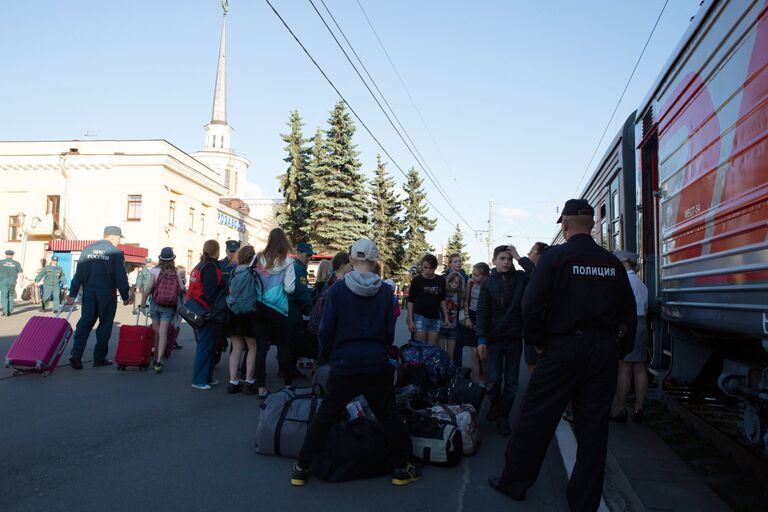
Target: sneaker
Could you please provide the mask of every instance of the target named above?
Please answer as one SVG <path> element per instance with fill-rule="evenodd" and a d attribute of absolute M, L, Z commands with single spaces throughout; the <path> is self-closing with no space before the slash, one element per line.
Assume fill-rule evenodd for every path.
<path fill-rule="evenodd" d="M 248 383 L 246 382 L 242 390 L 243 394 L 248 395 L 254 395 L 258 393 L 258 389 L 255 383 Z"/>
<path fill-rule="evenodd" d="M 154 361 L 153 364 L 153 368 L 156 373 L 162 373 L 164 368 L 164 364 L 163 363 L 158 361 Z"/>
<path fill-rule="evenodd" d="M 421 469 L 409 463 L 405 468 L 396 468 L 393 472 L 392 484 L 399 486 L 404 486 L 421 479 L 422 473 Z"/>
<path fill-rule="evenodd" d="M 294 463 L 292 471 L 291 485 L 296 486 L 301 486 L 305 485 L 310 475 L 310 471 L 306 469 L 301 468 L 298 463 Z"/>
<path fill-rule="evenodd" d="M 231 382 L 227 384 L 226 393 L 229 394 L 235 394 L 241 392 L 241 383 L 239 383 L 235 384 Z"/>
<path fill-rule="evenodd" d="M 498 432 L 500 435 L 505 437 L 511 435 L 511 430 L 510 426 L 509 421 L 505 420 L 498 420 L 497 424 L 497 428 Z"/>
<path fill-rule="evenodd" d="M 72 356 L 69 359 L 70 365 L 73 369 L 78 370 L 82 370 L 83 368 L 81 358 L 80 358 Z"/>
<path fill-rule="evenodd" d="M 219 384 L 219 381 L 216 379 L 212 379 L 208 384 L 211 386 L 215 386 Z"/>
<path fill-rule="evenodd" d="M 209 390 L 213 388 L 208 384 L 199 385 L 197 384 L 192 384 L 192 387 L 199 390 Z"/>

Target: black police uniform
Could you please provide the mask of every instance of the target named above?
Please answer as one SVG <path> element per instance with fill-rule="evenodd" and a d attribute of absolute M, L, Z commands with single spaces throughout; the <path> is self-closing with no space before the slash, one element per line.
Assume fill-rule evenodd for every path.
<path fill-rule="evenodd" d="M 129 298 L 129 285 L 125 268 L 124 254 L 107 240 L 101 240 L 84 248 L 79 259 L 76 271 L 71 283 L 69 296 L 75 298 L 83 287 L 81 317 L 76 326 L 71 356 L 80 359 L 83 354 L 89 335 L 98 318 L 99 325 L 96 331 L 97 342 L 94 348 L 94 362 L 104 361 L 108 353 L 108 344 L 117 307 L 116 288 L 124 302 Z"/>
<path fill-rule="evenodd" d="M 610 410 L 616 387 L 618 362 L 625 345 L 617 340 L 634 340 L 636 310 L 634 298 L 625 269 L 618 259 L 600 246 L 587 234 L 572 235 L 566 243 L 549 249 L 541 255 L 526 292 L 523 305 L 525 343 L 544 348 L 530 380 L 518 421 L 506 450 L 506 464 L 499 483 L 500 489 L 516 499 L 524 499 L 526 491 L 536 480 L 548 446 L 567 403 L 572 402 L 576 437 L 578 441 L 577 460 L 568 485 L 567 494 L 571 510 L 598 510 L 602 492 Z"/>

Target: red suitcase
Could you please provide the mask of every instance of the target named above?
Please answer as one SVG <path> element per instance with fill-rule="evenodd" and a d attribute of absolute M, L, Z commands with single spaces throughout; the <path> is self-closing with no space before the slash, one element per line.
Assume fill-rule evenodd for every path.
<path fill-rule="evenodd" d="M 129 366 L 137 366 L 142 372 L 148 369 L 154 344 L 154 331 L 151 326 L 147 326 L 148 316 L 146 318 L 144 326 L 138 325 L 141 312 L 136 317 L 136 325 L 121 325 L 119 332 L 118 345 L 114 360 L 118 370 L 124 370 Z"/>
<path fill-rule="evenodd" d="M 168 326 L 166 347 L 165 348 L 163 357 L 166 359 L 170 358 L 172 354 L 174 345 L 178 337 L 180 330 L 180 328 L 174 324 L 173 320 Z M 152 353 L 153 357 L 155 352 L 153 345 Z"/>
<path fill-rule="evenodd" d="M 44 377 L 50 374 L 56 367 L 67 344 L 73 333 L 69 318 L 72 313 L 74 305 L 70 310 L 66 318 L 59 317 L 63 309 L 63 305 L 55 317 L 37 316 L 30 318 L 12 345 L 5 357 L 5 366 L 14 368 L 14 374 L 22 372 L 41 373 Z"/>

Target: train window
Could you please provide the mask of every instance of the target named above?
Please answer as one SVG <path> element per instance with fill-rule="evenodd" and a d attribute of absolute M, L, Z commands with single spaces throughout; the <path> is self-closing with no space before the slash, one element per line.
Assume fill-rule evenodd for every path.
<path fill-rule="evenodd" d="M 609 249 L 608 221 L 602 220 L 600 225 L 601 227 L 601 234 L 600 245 L 604 248 Z"/>
<path fill-rule="evenodd" d="M 613 237 L 612 250 L 617 250 L 622 249 L 621 236 L 620 211 L 619 208 L 619 196 L 618 191 L 614 191 L 612 195 L 612 221 L 611 219 L 612 227 L 612 235 Z"/>
<path fill-rule="evenodd" d="M 605 219 L 606 215 L 606 206 L 604 202 L 600 207 L 599 212 L 600 210 L 600 219 Z"/>

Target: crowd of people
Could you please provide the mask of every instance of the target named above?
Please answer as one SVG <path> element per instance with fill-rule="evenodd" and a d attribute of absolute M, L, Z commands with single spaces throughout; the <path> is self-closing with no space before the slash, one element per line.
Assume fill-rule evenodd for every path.
<path fill-rule="evenodd" d="M 569 402 L 580 447 L 567 495 L 573 509 L 594 510 L 600 498 L 609 420 L 627 422 L 626 399 L 633 376 L 637 398 L 632 419 L 641 423 L 647 380 L 645 365 L 648 333 L 645 326 L 647 290 L 635 272 L 638 256 L 623 250 L 610 254 L 591 239 L 594 211 L 585 200 L 568 200 L 559 220 L 566 243 L 552 247 L 537 241 L 522 258 L 514 246 L 504 245 L 494 248 L 492 268 L 484 262 L 475 263 L 467 276 L 460 254 L 449 254 L 444 274 L 438 276 L 438 259 L 426 253 L 412 269 L 405 302 L 406 322 L 412 339 L 442 348 L 461 367 L 468 347 L 472 379 L 487 389 L 489 400 L 486 416 L 502 436 L 510 436 L 503 474 L 488 481 L 491 487 L 514 499 L 522 499 L 536 477 L 556 424 Z M 80 294 L 83 312 L 76 328 L 69 364 L 79 370 L 87 338 L 98 319 L 93 366 L 113 365 L 107 354 L 118 293 L 126 304 L 134 301 L 137 314 L 147 310 L 155 333 L 154 371 L 162 374 L 169 329 L 178 324 L 181 311 L 202 307 L 204 320 L 194 325 L 196 348 L 191 381 L 195 390 L 209 390 L 218 384 L 213 368 L 229 347 L 227 394 L 241 393 L 267 398 L 266 359 L 271 346 L 276 346 L 281 384 L 289 389 L 298 375 L 297 358 L 308 354 L 330 367 L 327 394 L 311 424 L 290 482 L 303 486 L 309 477 L 312 457 L 320 451 L 335 418 L 352 398 L 362 394 L 384 428 L 390 448 L 395 484 L 405 485 L 421 478 L 421 470 L 409 463 L 402 422 L 396 411 L 390 350 L 400 309 L 392 280 L 383 281 L 378 270 L 378 248 L 371 240 L 358 240 L 348 252 L 341 252 L 319 266 L 312 290 L 307 283 L 307 264 L 315 253 L 309 242 L 292 245 L 281 228 L 272 229 L 264 249 L 227 240 L 223 259 L 218 241 L 208 239 L 202 247 L 200 260 L 186 279 L 186 270 L 175 265 L 175 255 L 170 247 L 163 248 L 155 265 L 149 258 L 146 266 L 127 276 L 122 253 L 116 247 L 122 235 L 119 227 L 107 226 L 103 240 L 83 249 L 66 301 L 71 305 Z M 40 299 L 58 301 L 54 290 L 67 280 L 53 261 L 36 275 L 48 292 Z M 509 420 L 517 394 L 521 358 L 532 376 L 514 429 Z M 6 290 L 20 268 L 9 253 L 0 268 L 4 313 L 11 314 Z"/>

